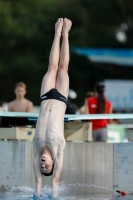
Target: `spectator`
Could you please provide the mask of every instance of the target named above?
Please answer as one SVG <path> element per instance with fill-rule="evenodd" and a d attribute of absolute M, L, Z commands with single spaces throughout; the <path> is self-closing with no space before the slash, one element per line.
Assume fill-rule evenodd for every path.
<path fill-rule="evenodd" d="M 65 113 L 66 114 L 75 114 L 77 109 L 76 106 L 71 103 L 69 99 L 67 102 L 67 107 Z"/>
<path fill-rule="evenodd" d="M 88 98 L 94 97 L 94 92 L 90 92 L 92 91 L 88 92 L 90 91 L 86 92 L 84 100 L 84 104 L 79 110 L 79 114 L 86 114 L 85 111 L 85 102 L 86 102 Z"/>
<path fill-rule="evenodd" d="M 112 106 L 110 101 L 106 100 L 105 96 L 104 95 L 105 87 L 103 83 L 99 82 L 97 84 L 96 82 L 95 88 L 97 95 L 96 97 L 90 98 L 86 101 L 86 115 L 87 113 L 94 114 L 105 114 L 112 113 Z M 107 123 L 108 123 L 106 119 L 101 119 L 103 120 L 90 120 L 90 122 L 92 122 L 93 137 L 93 141 L 106 142 L 107 142 L 107 131 L 106 126 L 107 128 Z"/>
<path fill-rule="evenodd" d="M 5 111 L 2 107 L 4 102 L 0 94 L 0 112 L 4 112 Z"/>
<path fill-rule="evenodd" d="M 68 96 L 67 107 L 65 113 L 66 114 L 75 114 L 77 110 L 77 108 L 74 104 L 73 105 L 69 99 L 75 99 L 77 96 L 76 92 L 74 90 L 70 89 L 69 90 Z"/>
<path fill-rule="evenodd" d="M 25 97 L 26 91 L 26 87 L 25 83 L 21 82 L 18 82 L 15 87 L 14 93 L 15 91 L 16 98 L 15 100 L 9 103 L 8 107 L 8 111 L 13 112 L 32 112 L 33 105 L 31 101 L 27 100 Z"/>

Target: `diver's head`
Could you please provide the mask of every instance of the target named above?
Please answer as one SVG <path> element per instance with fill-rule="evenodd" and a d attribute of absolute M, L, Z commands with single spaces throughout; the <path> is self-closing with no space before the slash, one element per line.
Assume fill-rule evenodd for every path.
<path fill-rule="evenodd" d="M 41 173 L 45 176 L 49 176 L 53 174 L 54 162 L 51 155 L 49 153 L 45 153 L 41 155 L 40 160 L 40 169 Z"/>

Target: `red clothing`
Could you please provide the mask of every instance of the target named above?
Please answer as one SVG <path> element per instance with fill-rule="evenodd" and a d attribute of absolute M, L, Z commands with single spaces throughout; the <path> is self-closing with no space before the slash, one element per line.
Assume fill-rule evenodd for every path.
<path fill-rule="evenodd" d="M 92 129 L 95 130 L 102 128 L 105 128 L 106 127 L 108 122 L 107 121 L 106 119 L 101 119 L 103 120 L 90 120 L 91 123 L 92 121 Z M 88 101 L 89 113 L 92 114 L 96 114 L 97 112 L 97 98 L 95 97 L 91 98 L 89 98 Z M 106 100 L 106 109 L 104 114 L 106 114 L 110 113 L 111 103 L 110 101 Z"/>

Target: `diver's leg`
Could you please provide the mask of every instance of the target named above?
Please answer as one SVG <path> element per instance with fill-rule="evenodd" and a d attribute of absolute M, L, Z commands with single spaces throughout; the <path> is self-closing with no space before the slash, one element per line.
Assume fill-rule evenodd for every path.
<path fill-rule="evenodd" d="M 68 97 L 69 83 L 68 71 L 69 59 L 69 45 L 68 34 L 71 28 L 72 24 L 72 23 L 69 19 L 65 18 L 63 24 L 63 28 L 62 37 L 63 37 L 61 49 L 60 56 L 59 66 L 57 74 L 56 85 L 56 89 L 63 95 L 67 98 Z"/>
<path fill-rule="evenodd" d="M 42 81 L 41 92 L 41 96 L 50 90 L 50 89 L 55 88 L 56 79 L 58 67 L 59 62 L 60 46 L 60 39 L 62 31 L 63 23 L 63 18 L 59 18 L 55 25 L 55 34 L 54 39 L 51 50 L 49 60 L 49 65 L 48 70 L 44 77 Z"/>

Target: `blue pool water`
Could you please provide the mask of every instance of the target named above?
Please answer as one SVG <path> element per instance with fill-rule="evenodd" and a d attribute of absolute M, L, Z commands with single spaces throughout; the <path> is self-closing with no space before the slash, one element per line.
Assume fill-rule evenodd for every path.
<path fill-rule="evenodd" d="M 117 194 L 114 195 L 110 194 L 88 194 L 84 193 L 84 188 L 87 187 L 82 184 L 82 185 L 80 185 L 81 192 L 80 194 L 74 193 L 76 194 L 72 194 L 72 191 L 73 187 L 77 187 L 77 185 L 70 185 L 70 187 L 62 186 L 59 190 L 59 196 L 58 200 L 119 200 L 121 197 L 121 200 L 133 200 L 133 195 L 121 196 Z M 0 194 L 0 200 L 37 200 L 38 198 L 37 199 L 34 195 L 35 192 L 34 189 L 27 187 L 22 187 L 16 188 L 18 187 L 13 187 L 10 191 L 6 192 Z M 39 199 L 41 200 L 53 200 L 53 198 L 51 198 L 51 193 L 52 191 L 50 187 L 48 186 L 47 186 L 43 188 L 42 195 Z M 100 187 L 102 193 L 102 188 L 106 189 L 105 188 L 107 187 L 94 186 L 93 184 L 93 187 Z M 108 188 L 107 188 L 107 190 L 112 190 Z"/>
<path fill-rule="evenodd" d="M 133 195 L 121 197 L 120 196 L 112 196 L 112 197 L 105 195 L 100 195 L 102 194 L 96 195 L 96 196 L 92 194 L 86 195 L 83 194 L 82 196 L 69 196 L 59 197 L 58 200 L 119 200 L 121 198 L 121 200 L 133 200 Z M 33 195 L 28 196 L 26 195 L 19 196 L 19 195 L 14 194 L 14 196 L 2 195 L 0 195 L 0 200 L 55 200 L 49 197 L 44 196 L 38 199 L 39 198 L 33 197 Z"/>

